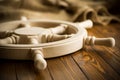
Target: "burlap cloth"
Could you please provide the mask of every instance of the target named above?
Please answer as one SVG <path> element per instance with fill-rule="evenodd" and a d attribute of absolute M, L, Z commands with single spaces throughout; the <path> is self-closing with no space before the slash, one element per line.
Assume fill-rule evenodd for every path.
<path fill-rule="evenodd" d="M 118 17 L 111 15 L 108 11 L 106 6 L 106 2 L 104 0 L 100 1 L 84 0 L 0 0 L 0 22 L 3 22 L 12 20 L 16 20 L 20 19 L 21 16 L 25 16 L 30 19 L 47 19 L 62 20 L 74 22 L 82 21 L 87 19 L 91 19 L 94 23 L 105 25 L 109 24 L 112 20 L 114 20 L 120 22 L 120 19 Z"/>

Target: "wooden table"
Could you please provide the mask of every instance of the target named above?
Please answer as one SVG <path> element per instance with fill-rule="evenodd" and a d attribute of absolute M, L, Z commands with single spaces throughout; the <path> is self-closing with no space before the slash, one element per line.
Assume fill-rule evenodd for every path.
<path fill-rule="evenodd" d="M 89 34 L 90 35 L 94 35 L 97 37 L 107 37 L 111 36 L 115 38 L 116 42 L 116 46 L 112 48 L 100 46 L 90 47 L 91 46 L 86 46 L 86 48 L 80 50 L 72 54 L 56 58 L 51 59 L 47 59 L 48 66 L 47 67 L 44 71 L 41 71 L 37 72 L 34 67 L 32 61 L 24 61 L 6 60 L 0 60 L 0 80 L 120 80 L 120 24 L 116 23 L 113 23 L 107 26 L 95 25 L 94 28 L 88 30 Z"/>

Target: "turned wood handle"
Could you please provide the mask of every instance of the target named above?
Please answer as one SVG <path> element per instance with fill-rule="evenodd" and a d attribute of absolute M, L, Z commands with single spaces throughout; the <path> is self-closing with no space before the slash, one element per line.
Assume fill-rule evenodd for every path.
<path fill-rule="evenodd" d="M 28 21 L 27 17 L 23 16 L 22 15 L 21 20 L 25 22 L 22 24 L 24 27 L 31 27 L 29 22 Z"/>
<path fill-rule="evenodd" d="M 19 36 L 14 36 L 16 35 L 12 36 L 2 39 L 0 39 L 0 45 L 9 44 L 17 44 L 19 41 Z"/>
<path fill-rule="evenodd" d="M 115 42 L 114 38 L 96 38 L 95 40 L 95 44 L 98 45 L 102 45 L 110 47 L 114 47 L 115 46 Z"/>
<path fill-rule="evenodd" d="M 0 31 L 0 38 L 3 38 L 8 37 L 12 35 L 13 31 Z"/>
<path fill-rule="evenodd" d="M 93 27 L 93 22 L 90 20 L 84 20 L 86 21 L 74 23 L 75 26 L 79 27 L 88 28 L 86 29 L 91 28 Z"/>
<path fill-rule="evenodd" d="M 110 47 L 114 47 L 115 45 L 115 39 L 111 37 L 107 38 L 96 38 L 93 36 L 94 37 L 88 36 L 89 37 L 85 38 L 85 44 L 90 45 L 101 45 Z"/>
<path fill-rule="evenodd" d="M 50 42 L 57 41 L 69 38 L 73 36 L 75 34 L 67 35 L 63 35 L 51 34 L 43 34 L 41 38 L 41 42 L 43 43 Z"/>
<path fill-rule="evenodd" d="M 33 48 L 32 52 L 34 61 L 34 66 L 39 70 L 44 70 L 46 68 L 47 64 L 46 60 L 43 58 L 43 54 L 41 50 L 36 49 L 35 51 Z"/>
<path fill-rule="evenodd" d="M 44 58 L 43 54 L 42 49 L 31 49 L 31 51 L 33 58 L 34 62 L 34 66 L 39 70 L 44 70 L 46 68 L 47 64 L 46 60 Z M 37 40 L 33 38 L 29 38 L 30 42 L 28 43 L 35 44 L 39 44 Z"/>
<path fill-rule="evenodd" d="M 53 28 L 48 29 L 47 33 L 54 34 L 61 34 L 65 33 L 65 32 L 68 27 L 68 25 L 62 24 L 60 24 L 60 25 Z"/>

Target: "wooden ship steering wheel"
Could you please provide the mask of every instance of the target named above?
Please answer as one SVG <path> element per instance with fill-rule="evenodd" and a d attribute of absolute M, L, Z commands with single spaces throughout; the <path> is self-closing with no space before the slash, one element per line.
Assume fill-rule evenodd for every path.
<path fill-rule="evenodd" d="M 92 45 L 90 46 L 97 45 L 102 45 L 112 47 L 115 45 L 115 41 L 114 38 L 111 37 L 107 38 L 96 38 L 93 36 L 88 36 L 87 34 L 87 30 L 84 28 L 90 28 L 94 25 L 93 24 L 91 20 L 82 21 L 84 22 L 74 23 L 65 21 L 51 20 L 40 20 L 42 19 L 34 20 L 27 20 L 26 17 L 22 17 L 22 20 L 13 21 L 2 23 L 0 25 L 0 58 L 7 59 L 26 60 L 34 60 L 34 64 L 37 69 L 41 70 L 46 68 L 47 64 L 46 60 L 43 58 L 51 58 L 66 55 L 74 52 L 84 47 L 82 46 L 88 45 Z"/>

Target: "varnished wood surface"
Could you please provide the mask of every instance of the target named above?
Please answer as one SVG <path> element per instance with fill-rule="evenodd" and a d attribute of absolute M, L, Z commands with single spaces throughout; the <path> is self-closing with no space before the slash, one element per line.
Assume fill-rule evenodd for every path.
<path fill-rule="evenodd" d="M 120 80 L 120 24 L 116 23 L 113 23 L 107 26 L 96 25 L 91 29 L 88 30 L 89 34 L 89 35 L 93 35 L 97 37 L 108 37 L 110 36 L 115 38 L 116 42 L 116 46 L 112 48 L 100 46 L 93 46 L 95 47 L 86 46 L 85 48 L 78 51 L 72 54 L 56 58 L 51 59 L 47 59 L 48 66 L 47 67 L 44 71 L 41 71 L 37 72 L 33 65 L 33 62 L 31 61 L 24 61 L 6 60 L 1 60 L 0 58 L 0 80 Z"/>

